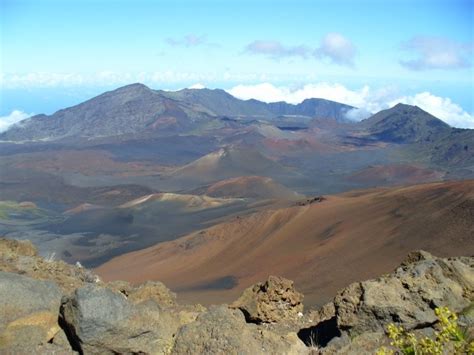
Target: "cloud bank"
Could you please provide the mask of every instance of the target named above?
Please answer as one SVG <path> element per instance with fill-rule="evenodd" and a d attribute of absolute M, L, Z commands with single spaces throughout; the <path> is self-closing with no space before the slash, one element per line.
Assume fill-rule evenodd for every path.
<path fill-rule="evenodd" d="M 367 85 L 355 90 L 350 89 L 341 84 L 320 82 L 306 85 L 296 89 L 264 83 L 253 85 L 239 85 L 227 90 L 230 94 L 241 99 L 255 99 L 266 102 L 273 102 L 284 101 L 295 104 L 299 103 L 308 98 L 322 98 L 347 104 L 357 108 L 347 112 L 347 117 L 352 120 L 358 121 L 366 118 L 378 111 L 392 107 L 398 103 L 416 105 L 454 127 L 465 128 L 474 128 L 474 116 L 465 111 L 450 99 L 437 96 L 429 92 L 423 92 L 408 96 L 402 96 L 393 88 L 389 87 L 374 89 Z"/>
<path fill-rule="evenodd" d="M 268 58 L 276 60 L 284 58 L 298 57 L 303 59 L 307 59 L 311 56 L 316 59 L 327 59 L 331 62 L 338 65 L 353 67 L 356 53 L 356 47 L 351 41 L 339 33 L 327 33 L 321 40 L 319 47 L 313 48 L 306 45 L 291 46 L 282 44 L 281 42 L 274 40 L 256 40 L 248 44 L 244 49 L 244 53 L 255 55 L 262 55 Z"/>
<path fill-rule="evenodd" d="M 257 55 L 263 55 L 268 57 L 272 59 L 278 59 L 288 57 L 300 57 L 306 59 L 311 51 L 311 49 L 303 45 L 295 46 L 284 46 L 281 42 L 273 40 L 257 40 L 250 43 L 245 47 L 244 52 L 247 53 Z"/>
<path fill-rule="evenodd" d="M 206 35 L 205 35 L 188 34 L 184 36 L 179 38 L 169 38 L 165 39 L 165 41 L 168 45 L 175 46 L 179 46 L 189 48 L 189 47 L 204 46 L 213 47 L 218 46 L 217 44 L 208 42 Z"/>
<path fill-rule="evenodd" d="M 32 114 L 28 114 L 19 110 L 14 110 L 8 115 L 4 116 L 0 116 L 0 132 L 2 132 L 6 131 L 9 127 L 18 122 L 32 116 Z"/>
<path fill-rule="evenodd" d="M 466 68 L 472 66 L 473 43 L 460 43 L 446 38 L 436 37 L 416 36 L 401 45 L 402 50 L 412 53 L 416 59 L 405 60 L 401 60 L 400 64 L 408 69 L 418 71 L 436 69 L 443 69 L 448 70 Z"/>
<path fill-rule="evenodd" d="M 340 34 L 338 33 L 328 33 L 321 41 L 320 47 L 315 50 L 314 54 L 316 58 L 326 58 L 336 64 L 350 66 L 354 66 L 354 61 L 356 53 L 356 49 L 354 44 L 349 40 Z"/>

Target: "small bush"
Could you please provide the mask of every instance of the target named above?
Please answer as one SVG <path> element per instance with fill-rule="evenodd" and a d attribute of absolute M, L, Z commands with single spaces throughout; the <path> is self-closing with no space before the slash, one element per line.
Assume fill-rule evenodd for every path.
<path fill-rule="evenodd" d="M 406 331 L 402 326 L 398 326 L 392 323 L 388 326 L 387 331 L 389 338 L 392 340 L 390 344 L 395 349 L 389 349 L 385 347 L 380 348 L 377 353 L 379 355 L 400 354 L 413 355 L 436 354 L 474 354 L 474 340 L 468 339 L 465 330 L 460 327 L 457 322 L 457 316 L 446 307 L 435 308 L 435 312 L 439 322 L 440 328 L 435 333 L 434 338 L 426 337 L 419 338 L 413 333 Z"/>

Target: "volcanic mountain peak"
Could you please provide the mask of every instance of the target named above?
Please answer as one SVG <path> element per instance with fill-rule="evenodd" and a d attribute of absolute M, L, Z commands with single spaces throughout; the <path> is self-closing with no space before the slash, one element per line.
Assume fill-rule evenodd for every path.
<path fill-rule="evenodd" d="M 144 84 L 140 83 L 136 82 L 138 83 L 134 83 L 126 85 L 122 87 L 120 87 L 113 91 L 119 92 L 117 91 L 134 91 L 153 90 Z"/>
<path fill-rule="evenodd" d="M 295 192 L 276 182 L 272 179 L 268 177 L 256 176 L 242 176 L 219 181 L 207 187 L 205 191 L 206 195 L 217 197 L 254 198 L 279 199 L 286 199 L 291 200 L 301 198 L 303 197 Z"/>
<path fill-rule="evenodd" d="M 237 200 L 237 199 L 212 197 L 204 195 L 181 194 L 173 193 L 157 193 L 146 195 L 128 202 L 118 207 L 123 208 L 128 208 L 141 207 L 154 201 L 167 202 L 174 202 L 183 205 L 186 209 L 195 210 L 199 210 L 217 207 L 229 204 Z"/>
<path fill-rule="evenodd" d="M 160 94 L 158 92 L 141 83 L 133 83 L 118 88 L 116 89 L 105 92 L 89 100 L 85 101 L 86 102 L 104 97 L 109 98 L 113 96 L 117 97 L 118 95 L 123 97 L 128 96 L 134 97 L 145 94 Z"/>
<path fill-rule="evenodd" d="M 451 132 L 451 127 L 441 120 L 418 107 L 399 103 L 392 108 L 380 111 L 362 122 L 361 125 L 367 127 L 370 133 L 379 139 L 399 143 L 412 143 L 417 142 L 430 141 L 443 135 Z"/>
<path fill-rule="evenodd" d="M 271 120 L 281 116 L 291 115 L 337 119 L 344 119 L 346 111 L 351 107 L 340 103 L 319 99 L 305 100 L 302 104 L 294 105 L 283 102 L 269 104 L 255 100 L 241 100 L 220 89 L 184 89 L 175 92 L 151 89 L 141 83 L 134 83 L 102 94 L 75 106 L 60 110 L 50 116 L 38 115 L 31 118 L 1 134 L 0 140 L 9 141 L 30 141 L 86 138 L 88 140 L 103 137 L 115 137 L 127 135 L 181 133 L 193 132 L 201 125 L 218 116 L 254 118 Z"/>
<path fill-rule="evenodd" d="M 176 179 L 181 179 L 198 182 L 213 182 L 224 179 L 246 175 L 255 175 L 270 176 L 274 177 L 293 176 L 293 172 L 254 149 L 243 147 L 227 146 L 208 154 L 176 170 L 172 173 L 172 177 Z"/>

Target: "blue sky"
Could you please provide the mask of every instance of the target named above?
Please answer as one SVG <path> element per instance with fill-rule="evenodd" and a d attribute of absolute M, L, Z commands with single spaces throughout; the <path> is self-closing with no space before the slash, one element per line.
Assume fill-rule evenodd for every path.
<path fill-rule="evenodd" d="M 13 120 L 35 113 L 51 113 L 63 107 L 75 104 L 102 92 L 128 83 L 140 81 L 155 89 L 178 89 L 195 85 L 223 88 L 242 98 L 254 97 L 268 101 L 283 99 L 292 102 L 315 95 L 360 106 L 360 117 L 399 101 L 418 105 L 454 125 L 474 128 L 473 111 L 474 74 L 472 64 L 474 37 L 473 20 L 474 2 L 469 0 L 329 1 L 203 1 L 33 0 L 1 0 L 0 119 Z M 16 111 L 16 118 L 9 117 Z"/>

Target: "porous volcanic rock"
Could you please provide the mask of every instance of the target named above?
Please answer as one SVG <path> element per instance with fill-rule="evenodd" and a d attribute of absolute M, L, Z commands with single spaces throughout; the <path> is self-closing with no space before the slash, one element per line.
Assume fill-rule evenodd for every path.
<path fill-rule="evenodd" d="M 437 307 L 446 306 L 454 312 L 459 312 L 472 303 L 474 292 L 474 277 L 473 258 L 437 258 L 426 252 L 421 251 L 410 254 L 400 267 L 396 269 L 394 273 L 377 279 L 353 283 L 338 294 L 334 299 L 335 311 L 338 327 L 342 330 L 354 334 L 358 334 L 370 331 L 383 331 L 387 325 L 394 322 L 402 325 L 408 329 L 427 327 L 433 324 L 437 320 L 433 310 Z"/>
<path fill-rule="evenodd" d="M 445 306 L 459 314 L 460 324 L 466 328 L 466 334 L 474 334 L 474 328 L 471 323 L 470 312 L 474 303 L 474 257 L 438 258 L 425 251 L 416 251 L 410 253 L 393 273 L 374 279 L 353 283 L 339 292 L 331 303 L 318 310 L 309 312 L 311 317 L 317 321 L 310 327 L 302 329 L 298 334 L 305 344 L 314 343 L 323 354 L 359 354 L 374 353 L 382 346 L 388 346 L 390 342 L 385 333 L 388 325 L 394 323 L 414 332 L 432 337 L 437 324 L 437 318 L 434 312 L 436 308 Z"/>
<path fill-rule="evenodd" d="M 297 319 L 299 313 L 303 311 L 303 295 L 294 289 L 293 281 L 280 277 L 274 276 L 270 276 L 266 282 L 258 283 L 246 289 L 238 300 L 233 303 L 230 307 L 240 309 L 245 315 L 247 321 L 257 323 L 265 323 L 280 322 L 286 320 L 292 320 Z"/>
<path fill-rule="evenodd" d="M 35 246 L 28 240 L 20 241 L 12 239 L 0 238 L 0 254 L 4 254 L 28 256 L 37 256 L 37 250 Z"/>
<path fill-rule="evenodd" d="M 206 312 L 200 315 L 195 322 L 185 325 L 178 330 L 172 354 L 254 354 L 267 353 L 274 354 L 278 353 L 285 354 L 303 354 L 309 352 L 305 346 L 295 333 L 289 333 L 283 336 L 274 333 L 268 330 L 259 328 L 256 324 L 247 324 L 242 312 L 223 306 L 213 306 Z"/>
<path fill-rule="evenodd" d="M 63 292 L 67 294 L 71 293 L 77 288 L 87 283 L 101 284 L 100 278 L 91 271 L 78 265 L 71 265 L 61 260 L 49 260 L 37 255 L 36 248 L 32 245 L 30 241 L 22 241 L 4 238 L 0 238 L 0 271 L 3 271 L 28 276 L 34 279 L 43 280 L 47 280 L 55 282 Z"/>
<path fill-rule="evenodd" d="M 36 280 L 20 275 L 0 271 L 0 353 L 11 351 L 16 351 L 26 343 L 31 344 L 43 345 L 51 341 L 60 330 L 58 322 L 58 312 L 62 295 L 60 290 L 57 285 L 50 281 L 42 281 Z"/>
<path fill-rule="evenodd" d="M 150 300 L 154 301 L 163 307 L 176 305 L 176 294 L 169 290 L 162 282 L 156 281 L 148 281 L 143 284 L 136 286 L 134 286 L 127 282 L 123 281 L 114 281 L 109 283 L 105 286 L 113 290 L 118 291 L 127 296 L 130 301 L 136 304 Z"/>
<path fill-rule="evenodd" d="M 172 346 L 172 338 L 179 326 L 179 322 L 169 313 L 163 311 L 155 302 L 151 301 L 136 305 L 128 301 L 124 295 L 96 285 L 87 285 L 76 290 L 72 296 L 64 298 L 61 308 L 61 312 L 69 338 L 73 339 L 75 348 L 85 353 L 97 354 L 136 353 L 154 353 L 159 350 L 163 352 L 169 351 Z"/>

